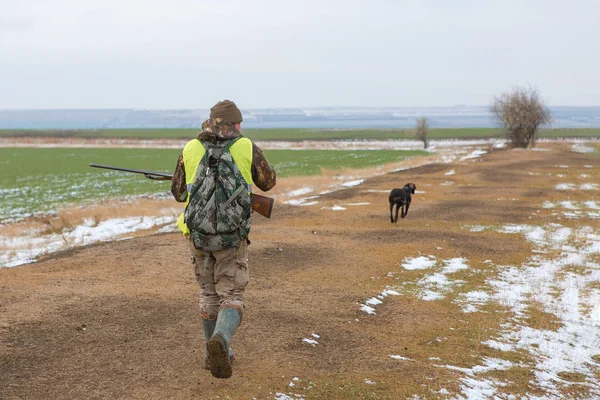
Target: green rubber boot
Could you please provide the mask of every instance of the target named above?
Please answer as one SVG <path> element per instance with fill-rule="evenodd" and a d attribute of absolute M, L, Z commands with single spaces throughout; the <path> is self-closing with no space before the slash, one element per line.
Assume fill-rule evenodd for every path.
<path fill-rule="evenodd" d="M 216 320 L 209 320 L 203 319 L 202 322 L 204 333 L 205 342 L 204 351 L 204 368 L 208 370 L 210 369 L 209 363 L 208 360 L 208 353 L 206 345 L 212 336 L 216 325 Z"/>
<path fill-rule="evenodd" d="M 235 331 L 240 324 L 240 315 L 238 311 L 232 308 L 224 308 L 219 311 L 218 316 L 213 334 L 207 345 L 208 357 L 208 361 L 212 375 L 217 378 L 229 378 L 232 374 L 232 370 L 231 359 L 229 355 L 229 349 L 232 337 Z"/>
<path fill-rule="evenodd" d="M 205 340 L 204 351 L 204 368 L 210 371 L 210 367 L 208 359 L 208 355 L 207 346 L 206 346 L 208 342 L 212 336 L 216 325 L 217 320 L 207 320 L 203 319 L 202 321 L 204 333 Z M 233 361 L 235 358 L 232 350 L 230 346 L 228 352 L 230 360 Z"/>

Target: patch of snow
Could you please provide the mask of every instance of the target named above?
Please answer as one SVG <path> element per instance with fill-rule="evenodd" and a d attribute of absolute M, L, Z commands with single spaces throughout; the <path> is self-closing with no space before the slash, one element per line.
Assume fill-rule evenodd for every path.
<path fill-rule="evenodd" d="M 276 392 L 274 400 L 302 400 L 301 398 L 291 397 L 285 394 L 280 392 Z"/>
<path fill-rule="evenodd" d="M 469 229 L 470 232 L 481 232 L 487 229 L 487 227 L 479 225 L 473 225 L 469 226 L 465 226 L 462 228 Z"/>
<path fill-rule="evenodd" d="M 382 301 L 375 297 L 369 299 L 364 303 L 370 306 L 375 306 L 383 303 L 382 302 Z"/>
<path fill-rule="evenodd" d="M 156 232 L 161 233 L 165 233 L 180 232 L 180 231 L 176 224 L 170 224 L 161 228 Z"/>
<path fill-rule="evenodd" d="M 305 197 L 301 199 L 294 199 L 288 200 L 283 202 L 283 204 L 288 204 L 294 206 L 308 206 L 315 205 L 319 203 L 318 201 L 313 201 L 307 202 Z"/>
<path fill-rule="evenodd" d="M 364 182 L 364 179 L 358 179 L 360 180 L 356 180 L 343 183 L 339 186 L 348 187 L 352 187 L 357 186 Z"/>
<path fill-rule="evenodd" d="M 559 184 L 558 184 L 554 187 L 558 190 L 573 190 L 575 189 L 575 185 L 571 183 L 561 183 Z"/>
<path fill-rule="evenodd" d="M 481 291 L 473 291 L 466 293 L 460 293 L 454 303 L 461 305 L 463 312 L 467 313 L 471 313 L 479 310 L 478 306 L 484 305 L 489 302 L 490 296 L 487 292 Z"/>
<path fill-rule="evenodd" d="M 363 304 L 361 304 L 361 311 L 365 312 L 372 315 L 376 314 L 374 306 L 378 305 L 383 303 L 383 299 L 389 295 L 399 296 L 401 294 L 396 291 L 389 288 L 385 288 L 380 294 L 375 297 L 369 299 Z"/>
<path fill-rule="evenodd" d="M 300 188 L 286 193 L 286 196 L 293 197 L 304 195 L 312 192 L 313 190 L 313 188 L 309 187 L 303 187 L 305 188 Z"/>
<path fill-rule="evenodd" d="M 470 159 L 474 159 L 479 158 L 483 155 L 487 153 L 487 151 L 483 150 L 475 150 L 466 156 L 461 157 L 459 161 L 464 161 Z"/>
<path fill-rule="evenodd" d="M 539 386 L 552 397 L 560 395 L 562 387 L 570 385 L 559 374 L 565 372 L 575 372 L 586 376 L 586 381 L 597 389 L 594 393 L 600 396 L 600 381 L 592 365 L 596 365 L 593 357 L 597 354 L 600 343 L 600 294 L 592 288 L 600 282 L 600 266 L 597 262 L 600 252 L 600 234 L 592 227 L 580 227 L 574 229 L 556 224 L 544 226 L 511 226 L 500 231 L 522 233 L 539 251 L 554 254 L 551 258 L 545 259 L 540 255 L 535 255 L 520 266 L 503 267 L 498 277 L 486 281 L 495 292 L 490 296 L 502 305 L 510 308 L 515 316 L 503 328 L 499 337 L 483 342 L 490 347 L 504 351 L 523 350 L 529 352 L 537 361 L 531 366 Z M 554 330 L 534 328 L 520 322 L 527 317 L 531 300 L 541 305 L 543 311 L 554 316 L 559 322 Z M 573 266 L 581 268 L 583 272 L 576 272 L 566 268 Z"/>
<path fill-rule="evenodd" d="M 594 201 L 587 201 L 583 203 L 587 208 L 591 209 L 598 210 L 600 209 L 600 206 Z"/>
<path fill-rule="evenodd" d="M 409 358 L 398 355 L 391 355 L 390 353 L 389 357 L 393 359 L 400 360 L 409 361 L 413 361 Z"/>
<path fill-rule="evenodd" d="M 360 310 L 364 312 L 371 315 L 375 315 L 376 313 L 374 308 L 363 304 L 361 304 Z"/>
<path fill-rule="evenodd" d="M 434 259 L 428 258 L 429 257 L 420 256 L 416 258 L 406 258 L 402 264 L 402 267 L 407 270 L 418 270 L 427 269 L 432 267 L 438 262 Z"/>
<path fill-rule="evenodd" d="M 336 211 L 346 210 L 346 208 L 336 205 L 335 205 L 331 207 L 323 207 L 320 209 L 326 209 Z"/>
<path fill-rule="evenodd" d="M 445 265 L 447 266 L 443 269 L 442 273 L 445 274 L 453 273 L 460 270 L 468 269 L 468 267 L 465 263 L 466 259 L 464 258 L 455 258 L 448 260 L 444 260 Z"/>
<path fill-rule="evenodd" d="M 596 150 L 592 147 L 585 146 L 581 143 L 577 142 L 572 146 L 572 151 L 580 153 L 591 153 L 595 151 Z"/>
<path fill-rule="evenodd" d="M 307 338 L 303 338 L 302 341 L 303 342 L 312 345 L 313 347 L 319 344 L 317 340 Z"/>
<path fill-rule="evenodd" d="M 158 227 L 172 229 L 172 225 L 176 220 L 175 216 L 115 218 L 99 222 L 91 227 L 89 219 L 82 224 L 71 229 L 65 229 L 59 234 L 24 236 L 0 237 L 0 248 L 7 249 L 0 254 L 0 267 L 12 267 L 33 262 L 42 255 L 74 247 L 88 245 L 97 242 L 115 240 L 126 234 Z"/>

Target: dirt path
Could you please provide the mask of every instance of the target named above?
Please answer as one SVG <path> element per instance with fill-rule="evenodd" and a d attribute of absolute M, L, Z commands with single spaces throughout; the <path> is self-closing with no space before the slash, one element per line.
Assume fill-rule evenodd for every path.
<path fill-rule="evenodd" d="M 235 361 L 233 378 L 219 381 L 202 368 L 201 327 L 197 306 L 198 290 L 188 263 L 187 244 L 179 234 L 162 234 L 89 246 L 48 257 L 35 264 L 0 270 L 0 399 L 72 399 L 76 398 L 155 399 L 275 399 L 285 393 L 292 398 L 321 399 L 395 399 L 408 397 L 435 398 L 434 393 L 460 394 L 459 372 L 436 365 L 447 364 L 469 367 L 494 352 L 480 344 L 501 322 L 497 306 L 490 306 L 487 315 L 466 314 L 450 301 L 430 302 L 407 296 L 389 296 L 373 316 L 362 312 L 360 304 L 382 292 L 387 285 L 410 280 L 416 273 L 399 267 L 403 259 L 425 254 L 447 259 L 460 256 L 481 267 L 491 258 L 498 265 L 518 264 L 531 254 L 531 245 L 518 236 L 471 232 L 464 226 L 548 223 L 552 211 L 539 207 L 545 201 L 598 199 L 599 191 L 556 191 L 555 186 L 565 181 L 574 182 L 586 171 L 592 182 L 600 182 L 599 155 L 572 152 L 568 145 L 547 144 L 544 151 L 495 150 L 479 159 L 429 165 L 375 177 L 359 185 L 322 196 L 318 205 L 299 207 L 277 204 L 273 219 L 255 218 L 251 236 L 250 258 L 251 274 L 244 320 L 234 339 Z M 421 193 L 416 195 L 407 218 L 390 225 L 386 191 L 413 181 Z M 512 378 L 516 386 L 505 389 L 514 393 L 535 393 L 526 374 Z M 483 268 L 464 283 L 477 286 L 490 272 Z M 582 221 L 565 220 L 561 223 L 575 226 Z M 388 355 L 407 357 L 410 361 L 395 360 Z M 319 344 L 306 343 L 303 338 L 316 340 Z M 346 210 L 331 210 L 336 204 Z"/>

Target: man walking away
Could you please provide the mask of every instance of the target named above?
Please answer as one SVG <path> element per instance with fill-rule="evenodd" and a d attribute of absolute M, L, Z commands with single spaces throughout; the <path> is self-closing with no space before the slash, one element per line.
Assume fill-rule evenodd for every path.
<path fill-rule="evenodd" d="M 186 208 L 177 221 L 178 226 L 190 242 L 191 260 L 196 278 L 200 286 L 200 309 L 205 341 L 205 368 L 210 369 L 212 375 L 218 378 L 229 378 L 232 374 L 231 362 L 234 357 L 230 347 L 233 334 L 242 321 L 244 306 L 244 292 L 249 279 L 248 260 L 248 235 L 251 225 L 251 193 L 253 184 L 266 192 L 276 185 L 276 174 L 259 147 L 249 139 L 241 135 L 242 114 L 234 102 L 225 99 L 212 107 L 209 119 L 203 122 L 201 131 L 197 137 L 186 144 L 179 158 L 173 175 L 171 192 L 177 201 L 186 203 Z"/>

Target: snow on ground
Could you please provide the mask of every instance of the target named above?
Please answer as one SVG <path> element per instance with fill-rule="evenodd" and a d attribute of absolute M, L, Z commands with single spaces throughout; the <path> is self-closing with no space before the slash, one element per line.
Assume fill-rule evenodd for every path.
<path fill-rule="evenodd" d="M 584 143 L 578 141 L 574 143 L 572 147 L 572 151 L 582 153 L 590 153 L 595 151 L 595 149 L 593 147 L 585 146 Z"/>
<path fill-rule="evenodd" d="M 290 396 L 286 394 L 279 392 L 277 392 L 274 399 L 277 400 L 304 400 L 304 397 L 299 395 L 293 394 Z"/>
<path fill-rule="evenodd" d="M 356 180 L 342 183 L 340 186 L 345 187 L 352 187 L 357 186 L 364 182 L 364 179 L 358 179 L 360 180 Z"/>
<path fill-rule="evenodd" d="M 307 197 L 296 199 L 291 199 L 283 202 L 283 204 L 286 204 L 296 206 L 306 206 L 315 205 L 319 203 L 320 202 L 312 199 L 317 199 L 321 196 L 309 196 L 311 197 Z M 308 201 L 311 200 L 313 201 Z"/>
<path fill-rule="evenodd" d="M 258 141 L 257 145 L 266 150 L 277 149 L 292 149 L 302 150 L 317 149 L 340 150 L 423 150 L 433 152 L 442 149 L 478 146 L 493 146 L 497 148 L 503 147 L 506 142 L 504 139 L 469 139 L 465 140 L 455 139 L 431 140 L 430 145 L 428 149 L 423 149 L 423 142 L 415 140 L 359 140 L 327 141 L 313 141 L 309 140 L 292 142 L 284 141 Z"/>
<path fill-rule="evenodd" d="M 459 161 L 464 161 L 466 160 L 479 158 L 483 155 L 487 153 L 487 151 L 478 149 L 473 151 L 469 154 L 465 156 L 461 157 Z"/>
<path fill-rule="evenodd" d="M 530 359 L 517 364 L 501 358 L 484 358 L 480 363 L 468 368 L 438 363 L 437 367 L 450 369 L 465 374 L 460 380 L 461 393 L 454 398 L 463 399 L 502 398 L 517 398 L 503 391 L 509 380 L 481 376 L 486 372 L 510 370 L 514 368 L 524 368 L 533 371 L 534 380 L 530 383 L 543 394 L 527 394 L 526 398 L 564 398 L 564 390 L 579 386 L 589 390 L 590 398 L 600 398 L 600 232 L 597 226 L 582 225 L 572 229 L 555 222 L 540 226 L 520 224 L 510 224 L 502 226 L 462 226 L 472 232 L 494 231 L 509 235 L 521 235 L 534 246 L 531 255 L 520 265 L 498 266 L 488 259 L 484 262 L 486 269 L 493 268 L 497 273 L 474 291 L 460 292 L 463 281 L 453 278 L 453 274 L 470 268 L 464 258 L 441 260 L 432 255 L 405 258 L 399 265 L 407 271 L 423 271 L 423 276 L 411 282 L 406 281 L 399 285 L 388 285 L 382 293 L 361 303 L 360 309 L 367 314 L 376 314 L 376 308 L 381 305 L 389 294 L 414 296 L 426 301 L 436 301 L 451 296 L 464 313 L 481 312 L 481 306 L 494 302 L 511 311 L 511 315 L 498 326 L 498 330 L 482 344 L 505 353 L 524 352 Z M 544 202 L 543 208 L 563 208 L 571 210 L 600 208 L 595 200 L 580 202 L 568 201 Z M 549 314 L 548 321 L 555 320 L 554 328 L 533 327 L 528 323 L 532 310 Z M 386 276 L 394 277 L 397 273 L 391 272 Z M 404 357 L 389 355 L 389 357 L 399 359 Z"/>
<path fill-rule="evenodd" d="M 573 190 L 576 188 L 575 184 L 571 183 L 561 183 L 559 184 L 558 184 L 554 187 L 558 190 Z"/>
<path fill-rule="evenodd" d="M 364 312 L 372 315 L 376 314 L 375 306 L 383 303 L 383 299 L 384 299 L 389 295 L 397 296 L 401 294 L 396 291 L 392 289 L 388 287 L 388 288 L 384 289 L 381 293 L 374 297 L 367 299 L 364 304 L 360 304 L 360 309 Z"/>
<path fill-rule="evenodd" d="M 537 385 L 552 397 L 562 397 L 559 389 L 578 384 L 589 387 L 594 396 L 600 396 L 600 380 L 598 376 L 600 345 L 600 292 L 597 287 L 600 280 L 600 266 L 597 259 L 600 254 L 600 236 L 596 228 L 584 225 L 573 230 L 556 223 L 545 226 L 511 225 L 499 231 L 511 234 L 521 234 L 539 250 L 521 265 L 500 267 L 499 276 L 487 282 L 493 290 L 492 298 L 513 311 L 514 317 L 503 325 L 498 336 L 485 342 L 488 346 L 505 351 L 527 351 L 535 361 L 529 366 L 534 372 Z M 545 312 L 556 318 L 558 322 L 556 330 L 531 328 L 524 320 L 529 316 L 531 302 L 539 304 Z M 560 373 L 578 373 L 586 378 L 581 382 L 567 382 Z M 542 257 L 541 252 L 555 255 Z"/>
<path fill-rule="evenodd" d="M 313 190 L 313 188 L 309 187 L 302 187 L 304 188 L 299 188 L 299 189 L 288 192 L 286 195 L 290 197 L 295 197 L 304 195 L 312 192 Z"/>
<path fill-rule="evenodd" d="M 430 257 L 421 256 L 414 258 L 406 258 L 402 264 L 402 267 L 407 270 L 418 270 L 431 268 L 433 266 L 437 263 L 435 256 L 428 256 Z"/>
<path fill-rule="evenodd" d="M 288 384 L 287 393 L 277 392 L 276 391 L 274 399 L 277 400 L 304 400 L 306 395 L 298 392 L 306 391 L 312 389 L 314 384 L 306 380 L 304 381 L 298 377 L 293 377 Z M 364 383 L 368 383 L 366 378 Z M 285 375 L 280 378 L 285 378 Z"/>
<path fill-rule="evenodd" d="M 398 355 L 391 355 L 390 353 L 389 357 L 393 359 L 407 361 L 413 361 L 412 359 Z"/>
<path fill-rule="evenodd" d="M 312 345 L 313 347 L 319 344 L 319 342 L 317 340 L 308 338 L 304 338 L 303 337 L 302 342 Z"/>
<path fill-rule="evenodd" d="M 153 148 L 182 149 L 189 140 L 169 139 L 99 138 L 71 138 L 67 141 L 61 138 L 32 138 L 26 141 L 9 138 L 0 138 L 0 147 L 73 148 Z M 353 140 L 346 140 L 324 141 L 320 140 L 284 141 L 256 141 L 257 145 L 263 150 L 292 149 L 304 150 L 309 149 L 375 150 L 379 149 L 402 150 L 423 150 L 423 142 L 416 140 L 374 140 L 357 139 Z M 439 149 L 467 146 L 491 146 L 495 148 L 504 148 L 508 143 L 506 139 L 490 138 L 492 139 L 430 139 L 428 151 L 435 151 Z M 595 150 L 585 144 L 597 143 L 597 138 L 587 139 L 566 139 L 574 142 L 573 151 L 589 152 Z M 536 142 L 543 143 L 564 142 L 564 139 L 539 138 Z M 548 149 L 536 147 L 531 151 L 548 151 Z"/>
<path fill-rule="evenodd" d="M 580 189 L 583 190 L 598 190 L 600 189 L 600 185 L 596 183 L 588 183 L 580 185 Z"/>
<path fill-rule="evenodd" d="M 426 301 L 432 301 L 442 299 L 446 293 L 450 292 L 453 286 L 463 282 L 459 280 L 454 280 L 447 276 L 468 268 L 468 266 L 464 263 L 468 260 L 461 258 L 456 258 L 438 261 L 435 256 L 431 256 L 426 257 L 422 256 L 415 258 L 406 258 L 401 265 L 404 269 L 413 271 L 418 270 L 432 269 L 436 270 L 434 273 L 426 275 L 416 283 L 417 288 L 411 288 L 412 284 L 394 285 L 388 285 L 381 293 L 374 297 L 368 299 L 359 305 L 362 312 L 373 315 L 376 314 L 376 306 L 382 304 L 384 299 L 389 295 L 399 296 L 401 293 L 416 292 L 418 297 Z M 394 276 L 394 272 L 387 275 Z"/>
<path fill-rule="evenodd" d="M 323 207 L 320 209 L 325 209 L 329 210 L 338 211 L 346 210 L 347 209 L 338 205 L 333 205 L 335 206 L 327 207 Z"/>
<path fill-rule="evenodd" d="M 74 247 L 87 245 L 97 242 L 115 240 L 126 234 L 157 227 L 173 229 L 176 217 L 168 216 L 151 217 L 146 216 L 142 217 L 115 218 L 96 223 L 91 220 L 85 220 L 83 224 L 70 229 L 66 229 L 59 233 L 40 236 L 40 232 L 33 231 L 27 232 L 25 236 L 0 236 L 0 248 L 5 249 L 0 255 L 0 267 L 11 267 L 33 262 L 42 255 Z"/>
<path fill-rule="evenodd" d="M 552 216 L 560 216 L 569 219 L 583 218 L 598 219 L 600 218 L 600 206 L 597 201 L 593 200 L 580 202 L 568 200 L 555 202 L 544 201 L 541 208 L 548 209 L 553 209 Z"/>
<path fill-rule="evenodd" d="M 580 184 L 578 187 L 576 184 L 570 183 L 560 183 L 554 187 L 558 190 L 575 190 L 579 187 L 579 190 L 591 191 L 596 190 L 600 190 L 600 185 L 596 183 L 588 183 Z"/>

